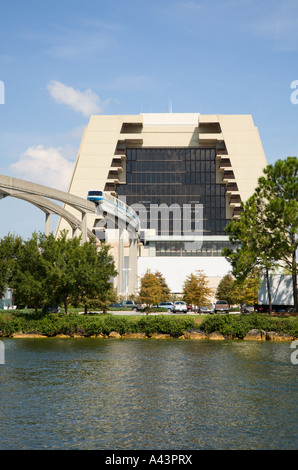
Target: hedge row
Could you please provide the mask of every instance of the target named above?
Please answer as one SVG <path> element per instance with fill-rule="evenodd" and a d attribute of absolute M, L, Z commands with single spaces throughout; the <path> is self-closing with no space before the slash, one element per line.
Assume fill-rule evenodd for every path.
<path fill-rule="evenodd" d="M 253 329 L 262 330 L 266 332 L 270 331 L 274 331 L 278 333 L 286 333 L 298 338 L 298 318 L 292 317 L 284 318 L 272 317 L 259 313 L 253 313 L 255 314 L 241 315 L 216 315 L 207 317 L 200 326 L 201 329 L 208 334 L 215 331 L 222 333 L 226 337 L 243 339 L 248 332 Z"/>
<path fill-rule="evenodd" d="M 186 329 L 195 327 L 194 321 L 190 319 L 169 318 L 164 316 L 142 317 L 137 321 L 133 321 L 126 317 L 107 315 L 88 316 L 75 314 L 66 315 L 50 314 L 38 319 L 20 315 L 12 315 L 2 314 L 0 317 L 0 336 L 9 336 L 18 332 L 51 336 L 55 336 L 59 334 L 70 335 L 79 334 L 83 336 L 99 335 L 100 334 L 108 335 L 113 331 L 123 334 L 129 332 L 133 333 L 138 332 L 144 332 L 149 335 L 155 332 L 167 333 L 173 336 L 178 336 Z"/>
<path fill-rule="evenodd" d="M 20 332 L 24 333 L 39 334 L 51 337 L 61 334 L 68 335 L 81 335 L 86 337 L 100 334 L 109 335 L 113 330 L 121 334 L 142 332 L 149 336 L 154 333 L 164 333 L 176 337 L 180 336 L 184 330 L 198 328 L 194 317 L 180 317 L 159 315 L 151 316 L 143 316 L 137 319 L 123 316 L 101 315 L 58 314 L 36 315 L 27 311 L 26 312 L 0 313 L 0 336 L 4 337 Z M 206 316 L 200 325 L 199 329 L 208 334 L 216 331 L 231 339 L 243 339 L 247 332 L 253 329 L 268 331 L 275 331 L 279 333 L 286 333 L 298 338 L 298 318 L 286 318 L 268 317 L 258 313 L 249 315 L 218 315 Z"/>

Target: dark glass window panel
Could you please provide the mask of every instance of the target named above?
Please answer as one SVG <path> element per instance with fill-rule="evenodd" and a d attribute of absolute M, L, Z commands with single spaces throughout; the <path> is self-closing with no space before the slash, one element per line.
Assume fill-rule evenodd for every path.
<path fill-rule="evenodd" d="M 200 175 L 200 180 L 202 185 L 205 185 L 206 183 L 206 174 L 205 172 L 201 172 Z"/>
<path fill-rule="evenodd" d="M 169 206 L 174 203 L 179 205 L 188 204 L 203 203 L 205 212 L 204 229 L 206 234 L 225 234 L 224 229 L 227 222 L 225 215 L 225 184 L 216 184 L 215 149 L 165 148 L 144 148 L 140 149 L 127 149 L 126 153 L 127 159 L 127 174 L 126 185 L 117 185 L 118 196 L 127 196 L 127 204 L 143 203 L 149 209 L 150 203 L 159 205 L 164 203 Z M 213 209 L 220 209 L 219 219 L 212 220 L 212 213 Z M 218 199 L 209 195 L 216 194 Z M 192 227 L 194 228 L 194 219 Z"/>

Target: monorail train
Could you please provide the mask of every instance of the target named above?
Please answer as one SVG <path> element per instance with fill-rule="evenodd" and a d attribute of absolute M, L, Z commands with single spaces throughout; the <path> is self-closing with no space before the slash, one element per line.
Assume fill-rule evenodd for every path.
<path fill-rule="evenodd" d="M 101 205 L 102 209 L 108 213 L 113 215 L 128 223 L 132 226 L 138 231 L 139 229 L 139 219 L 135 211 L 127 205 L 122 201 L 103 191 L 99 190 L 88 190 L 87 200 L 91 201 Z"/>

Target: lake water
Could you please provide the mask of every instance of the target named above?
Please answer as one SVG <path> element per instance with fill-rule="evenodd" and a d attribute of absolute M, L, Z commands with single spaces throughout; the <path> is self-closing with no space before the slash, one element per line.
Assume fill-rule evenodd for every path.
<path fill-rule="evenodd" d="M 298 365 L 292 364 L 290 343 L 229 341 L 161 340 L 148 339 L 132 340 L 82 338 L 68 339 L 1 339 L 5 347 L 5 364 L 0 365 L 0 402 L 1 416 L 0 449 L 115 450 L 143 450 L 274 449 L 297 449 L 297 379 Z"/>

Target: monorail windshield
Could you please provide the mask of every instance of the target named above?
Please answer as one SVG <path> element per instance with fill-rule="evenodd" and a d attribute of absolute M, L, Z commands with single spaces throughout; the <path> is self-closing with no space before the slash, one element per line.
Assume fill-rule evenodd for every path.
<path fill-rule="evenodd" d="M 88 192 L 88 197 L 91 196 L 103 196 L 103 191 L 93 190 L 89 191 Z"/>

